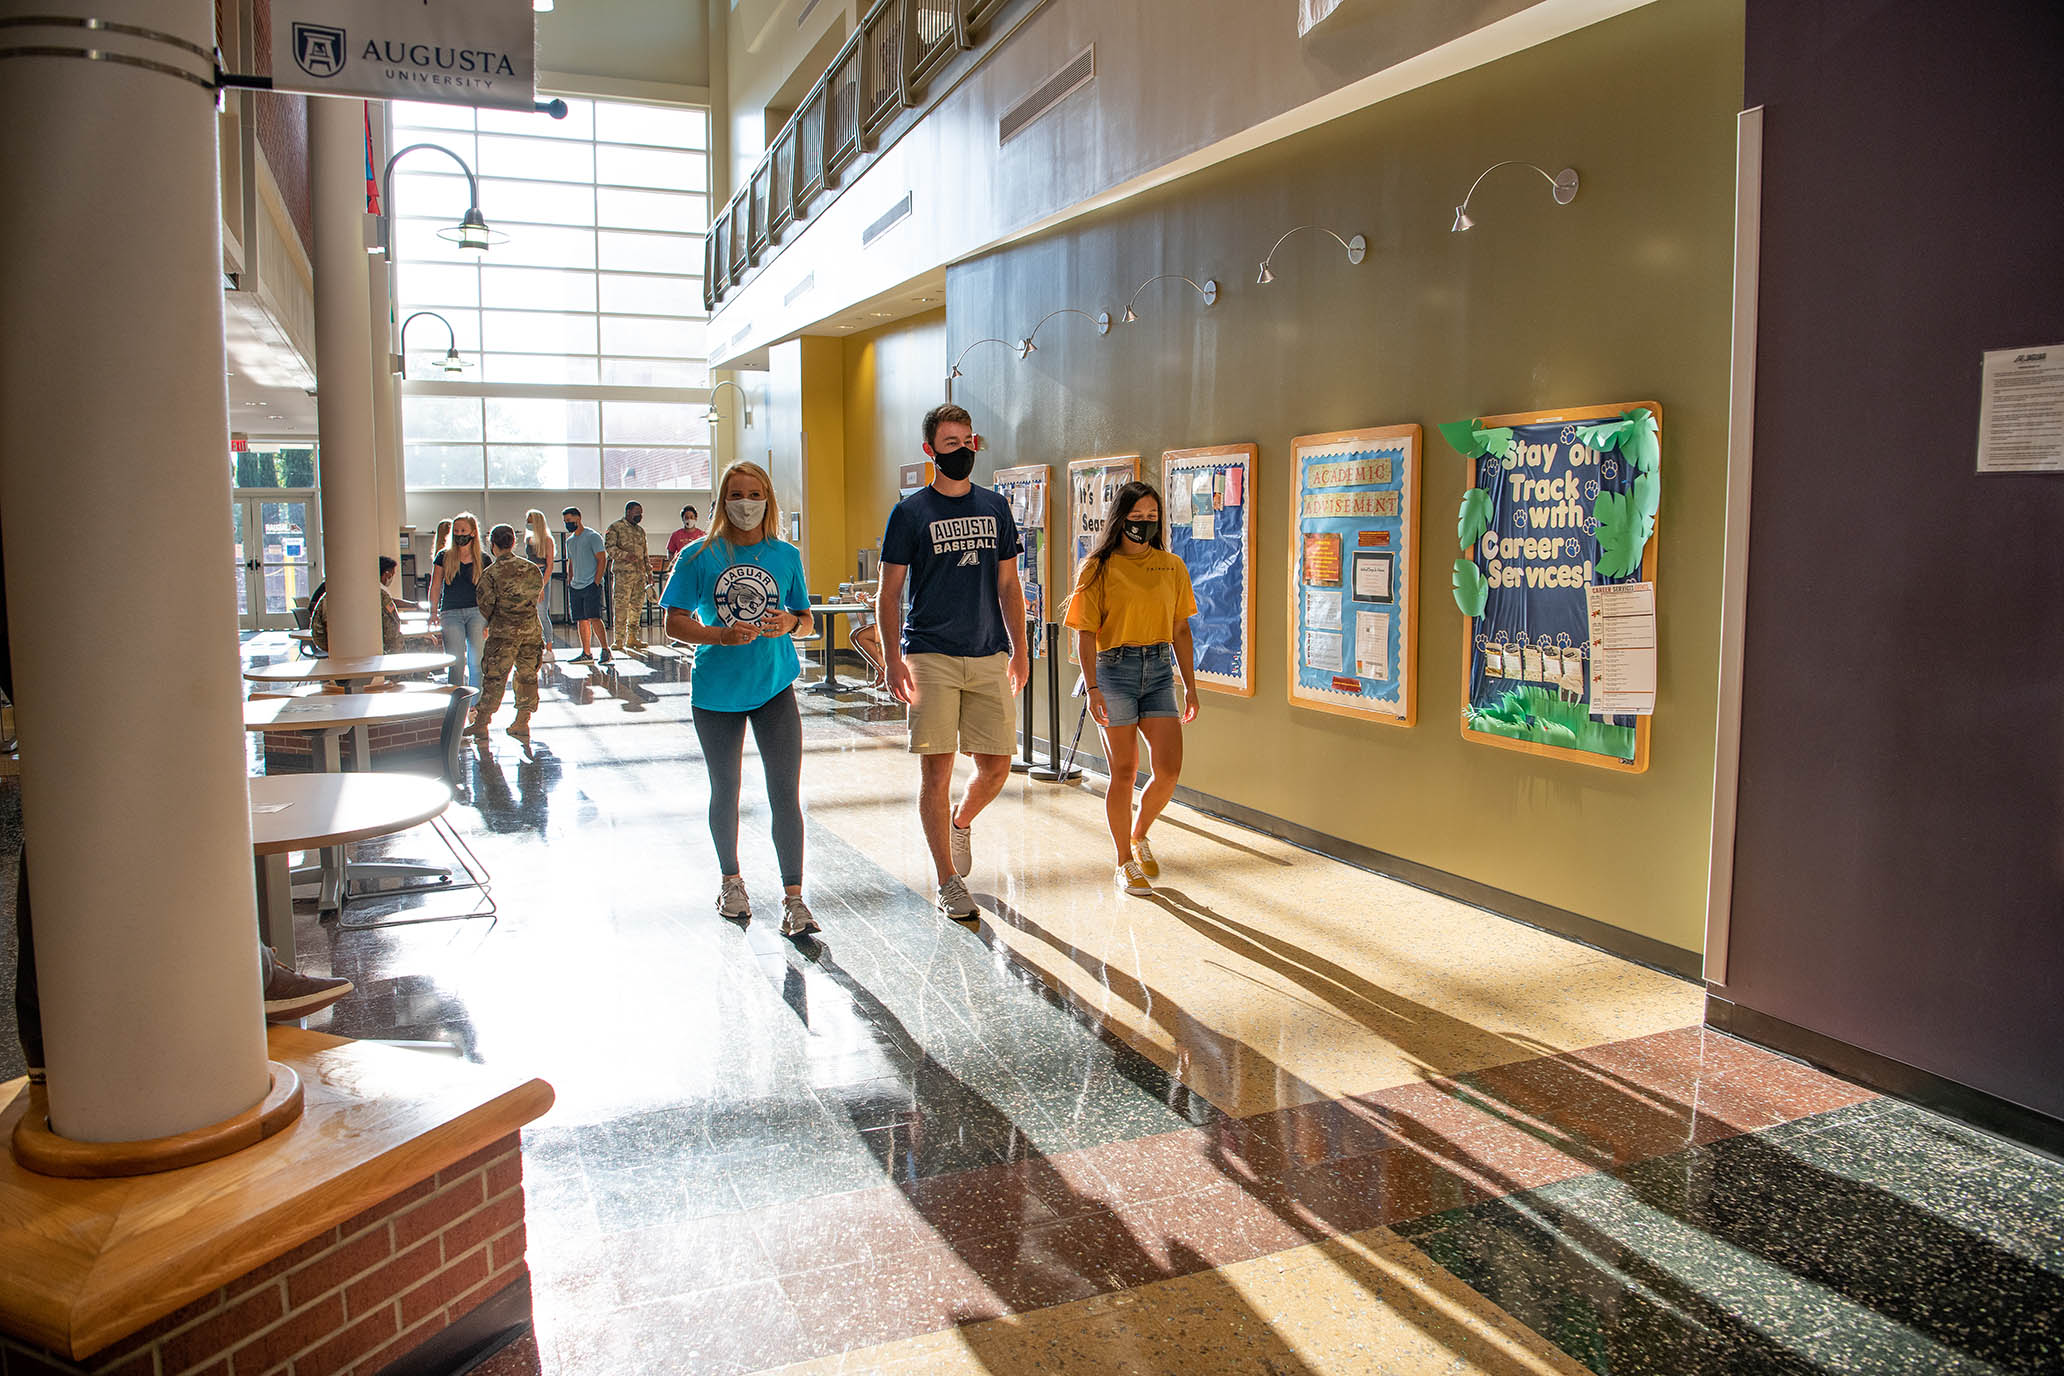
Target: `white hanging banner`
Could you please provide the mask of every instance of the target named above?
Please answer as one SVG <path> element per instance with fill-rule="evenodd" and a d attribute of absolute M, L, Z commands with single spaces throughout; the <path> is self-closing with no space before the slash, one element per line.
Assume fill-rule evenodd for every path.
<path fill-rule="evenodd" d="M 427 101 L 528 110 L 535 106 L 535 29 L 531 0 L 274 0 L 272 7 L 271 74 L 275 89 L 318 95 Z"/>

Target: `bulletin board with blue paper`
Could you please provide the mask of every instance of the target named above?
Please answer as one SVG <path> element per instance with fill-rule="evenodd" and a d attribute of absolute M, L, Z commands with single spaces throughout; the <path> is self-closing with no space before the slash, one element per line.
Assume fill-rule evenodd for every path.
<path fill-rule="evenodd" d="M 1296 706 L 1409 727 L 1416 721 L 1417 547 L 1421 429 L 1414 424 L 1303 436 L 1292 441 L 1294 502 L 1291 516 L 1289 614 L 1289 699 Z"/>
<path fill-rule="evenodd" d="M 1475 742 L 1632 773 L 1646 770 L 1656 689 L 1655 527 L 1661 488 L 1661 407 L 1653 401 L 1472 419 L 1439 426 L 1446 440 L 1469 462 L 1470 482 L 1459 507 L 1452 581 L 1455 600 L 1465 618 L 1462 733 Z"/>
<path fill-rule="evenodd" d="M 1251 652 L 1254 639 L 1254 534 L 1256 445 L 1246 444 L 1168 451 L 1163 454 L 1163 504 L 1170 550 L 1186 564 L 1199 610 L 1191 623 L 1196 677 L 1199 687 L 1238 696 L 1254 695 Z"/>
<path fill-rule="evenodd" d="M 994 490 L 1006 500 L 1019 531 L 1022 546 L 1019 567 L 1028 621 L 1044 625 L 1049 619 L 1049 533 L 1048 498 L 1051 475 L 1051 465 L 1037 464 L 998 468 L 990 481 Z M 1030 637 L 1030 650 L 1034 659 L 1044 654 L 1043 634 Z"/>

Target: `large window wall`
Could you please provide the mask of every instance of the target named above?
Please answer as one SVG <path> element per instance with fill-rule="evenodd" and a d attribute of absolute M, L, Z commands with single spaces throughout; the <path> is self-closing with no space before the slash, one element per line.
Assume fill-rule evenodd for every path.
<path fill-rule="evenodd" d="M 395 287 L 400 318 L 431 310 L 451 324 L 450 338 L 436 320 L 418 319 L 407 331 L 403 412 L 408 487 L 473 491 L 707 490 L 710 480 L 705 326 L 700 277 L 708 214 L 707 111 L 697 108 L 569 98 L 567 119 L 462 107 L 397 103 L 390 107 L 395 148 L 426 141 L 451 149 L 478 172 L 482 214 L 507 240 L 481 255 L 437 237 L 467 206 L 465 177 L 451 161 L 426 150 L 396 164 L 393 183 Z M 453 342 L 469 370 L 454 376 L 436 370 Z"/>

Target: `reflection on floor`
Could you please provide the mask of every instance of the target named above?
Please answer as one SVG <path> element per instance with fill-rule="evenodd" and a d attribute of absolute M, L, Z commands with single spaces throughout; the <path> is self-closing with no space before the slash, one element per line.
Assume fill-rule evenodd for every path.
<path fill-rule="evenodd" d="M 1165 878 L 1158 899 L 1128 899 L 1111 889 L 1094 792 L 1015 780 L 977 828 L 978 927 L 937 918 L 894 713 L 866 697 L 805 698 L 808 885 L 822 939 L 784 942 L 765 806 L 750 782 L 741 850 L 757 914 L 749 925 L 720 920 L 682 657 L 551 675 L 530 753 L 502 736 L 466 756 L 472 801 L 453 814 L 493 873 L 499 918 L 349 931 L 300 915 L 303 967 L 349 975 L 360 991 L 314 1024 L 347 1033 L 429 1039 L 549 1078 L 559 1106 L 524 1138 L 537 1331 L 481 1370 L 512 1373 L 831 1372 L 1349 1372 L 2056 1371 L 2064 1361 L 2064 1168 L 1698 1027 L 1698 988 L 1179 808 L 1156 832 Z M 456 894 L 354 906 L 353 921 L 465 911 Z M 387 849 L 434 849 L 419 831 Z"/>

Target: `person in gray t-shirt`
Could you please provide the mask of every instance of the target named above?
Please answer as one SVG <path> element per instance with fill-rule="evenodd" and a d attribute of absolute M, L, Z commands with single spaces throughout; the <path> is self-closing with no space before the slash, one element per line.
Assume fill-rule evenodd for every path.
<path fill-rule="evenodd" d="M 585 526 L 579 508 L 570 506 L 561 512 L 567 533 L 561 543 L 569 605 L 569 618 L 575 622 L 580 642 L 580 653 L 570 662 L 585 663 L 597 658 L 590 652 L 593 642 L 600 642 L 599 662 L 608 663 L 611 658 L 602 606 L 605 555 L 603 535 Z"/>

